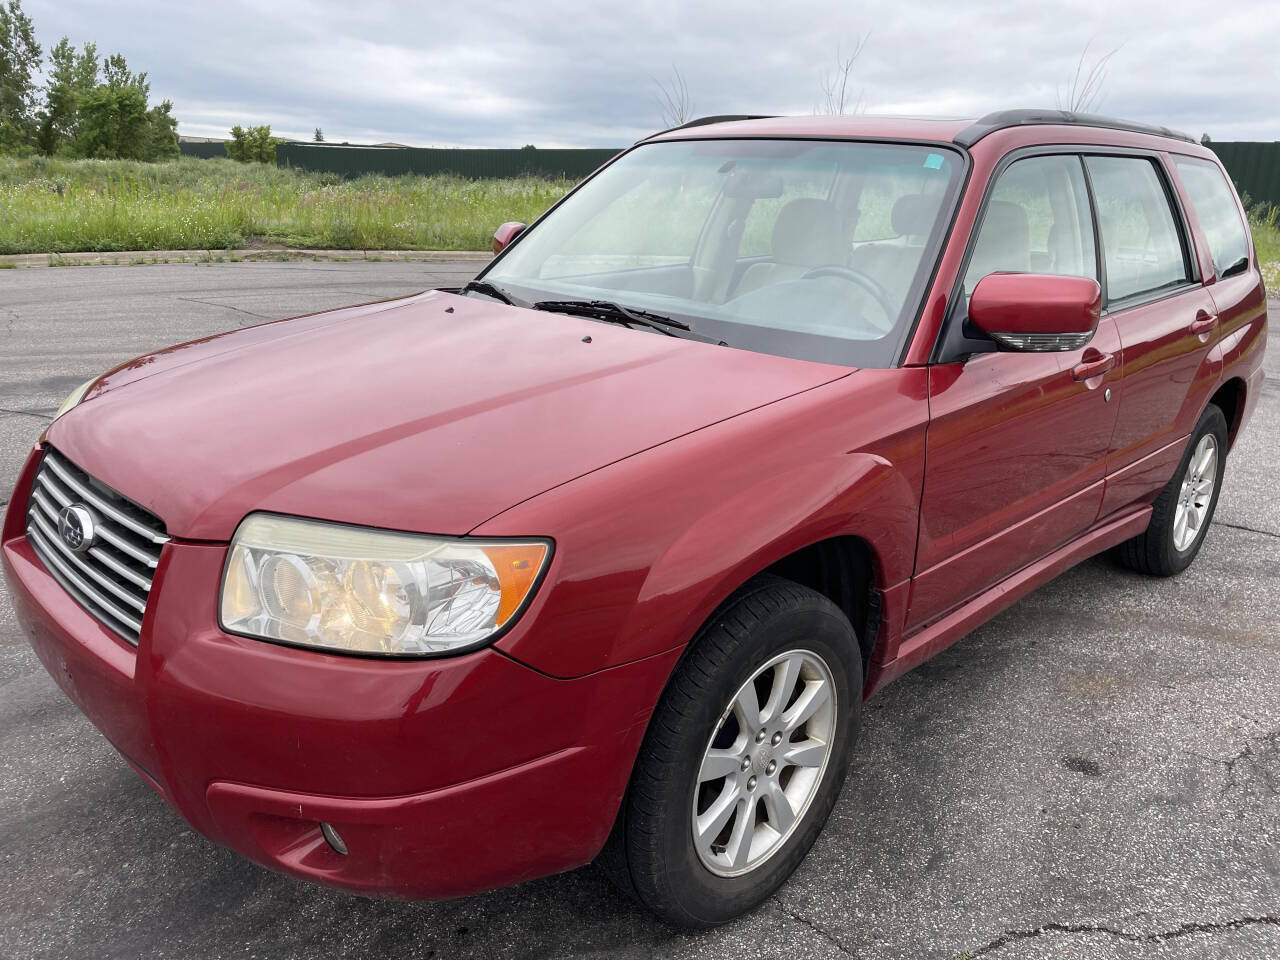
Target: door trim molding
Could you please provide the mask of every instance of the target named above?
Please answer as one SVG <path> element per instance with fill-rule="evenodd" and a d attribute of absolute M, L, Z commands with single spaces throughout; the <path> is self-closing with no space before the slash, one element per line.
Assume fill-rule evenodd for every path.
<path fill-rule="evenodd" d="M 869 681 L 868 693 L 878 689 L 927 660 L 1040 586 L 1084 560 L 1142 533 L 1149 524 L 1153 508 L 1147 504 L 1096 526 L 1081 536 L 988 588 L 939 620 L 908 635 L 900 642 L 896 659 L 882 666 Z"/>

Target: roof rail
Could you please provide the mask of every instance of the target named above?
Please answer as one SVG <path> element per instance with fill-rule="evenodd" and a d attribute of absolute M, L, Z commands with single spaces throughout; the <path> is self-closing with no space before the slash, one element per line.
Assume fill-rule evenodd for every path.
<path fill-rule="evenodd" d="M 967 148 L 994 132 L 1013 127 L 1031 125 L 1072 125 L 1125 131 L 1181 140 L 1197 143 L 1193 137 L 1166 127 L 1143 124 L 1103 116 L 1059 110 L 1029 109 L 1013 109 L 990 113 L 977 120 L 954 137 L 953 142 Z"/>
<path fill-rule="evenodd" d="M 775 115 L 711 115 L 694 119 L 670 128 L 658 131 L 640 139 L 637 143 L 643 142 L 658 136 L 678 130 L 717 123 L 761 119 L 772 119 Z"/>

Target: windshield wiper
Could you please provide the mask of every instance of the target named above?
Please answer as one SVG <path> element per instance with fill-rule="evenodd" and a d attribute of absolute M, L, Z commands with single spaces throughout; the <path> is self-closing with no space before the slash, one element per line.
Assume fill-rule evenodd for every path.
<path fill-rule="evenodd" d="M 545 300 L 532 303 L 532 309 L 584 317 L 631 326 L 635 325 L 644 326 L 666 335 L 724 345 L 724 341 L 693 332 L 689 324 L 664 315 L 641 309 L 627 307 L 611 301 L 601 300 Z"/>
<path fill-rule="evenodd" d="M 629 308 L 610 301 L 598 300 L 544 300 L 533 303 L 532 309 L 584 316 L 617 322 L 635 323 L 653 328 L 672 336 L 676 335 L 671 328 L 686 331 L 690 330 L 689 325 L 666 316 L 639 309 Z"/>
<path fill-rule="evenodd" d="M 469 281 L 460 290 L 461 294 L 474 291 L 498 300 L 508 305 L 524 307 L 530 306 L 528 303 L 513 295 L 490 281 L 481 279 Z"/>

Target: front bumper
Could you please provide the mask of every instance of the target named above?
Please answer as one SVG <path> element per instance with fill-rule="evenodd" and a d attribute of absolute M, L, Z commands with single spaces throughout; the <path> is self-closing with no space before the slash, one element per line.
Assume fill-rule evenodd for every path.
<path fill-rule="evenodd" d="M 3 528 L 3 557 L 18 619 L 46 668 L 66 693 L 156 790 L 200 832 L 261 864 L 318 882 L 378 895 L 429 899 L 467 894 L 577 867 L 596 856 L 611 827 L 650 713 L 676 657 L 674 652 L 572 680 L 553 680 L 489 648 L 450 659 L 379 661 L 296 649 L 225 634 L 217 628 L 216 594 L 227 546 L 172 540 L 164 549 L 136 650 L 89 616 L 43 568 L 22 534 L 28 489 L 40 454 L 36 450 L 23 471 Z M 347 845 L 347 856 L 335 852 L 321 836 L 320 822 L 332 824 Z"/>

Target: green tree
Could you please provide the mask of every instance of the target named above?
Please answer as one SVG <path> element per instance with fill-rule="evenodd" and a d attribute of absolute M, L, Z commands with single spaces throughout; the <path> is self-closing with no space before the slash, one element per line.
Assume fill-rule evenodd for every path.
<path fill-rule="evenodd" d="M 178 119 L 172 116 L 172 101 L 164 100 L 161 104 L 150 108 L 147 113 L 148 127 L 146 155 L 143 159 L 154 161 L 173 159 L 178 157 L 180 153 L 177 129 Z"/>
<path fill-rule="evenodd" d="M 86 53 L 94 59 L 91 69 L 83 60 L 84 55 L 74 61 L 73 79 L 81 85 L 74 90 L 74 120 L 70 134 L 71 152 L 81 157 L 134 159 L 150 161 L 169 159 L 178 156 L 177 121 L 172 115 L 172 102 L 167 100 L 155 107 L 148 104 L 150 85 L 145 72 L 132 73 L 123 54 L 113 54 L 102 61 L 102 83 L 96 83 L 98 72 L 95 48 L 86 44 Z M 64 65 L 68 61 L 68 51 L 62 50 L 58 55 Z"/>
<path fill-rule="evenodd" d="M 150 86 L 145 72 L 134 74 L 130 71 L 125 58 L 122 54 L 116 53 L 104 59 L 102 70 L 104 83 L 111 88 L 137 87 L 143 93 L 144 97 L 149 96 Z"/>
<path fill-rule="evenodd" d="M 31 19 L 23 13 L 20 0 L 8 0 L 8 4 L 0 3 L 0 149 L 17 149 L 28 146 L 34 140 L 36 92 L 32 76 L 41 64 L 41 47 L 36 43 Z"/>
<path fill-rule="evenodd" d="M 231 140 L 226 143 L 227 157 L 242 162 L 251 162 L 274 163 L 276 147 L 280 141 L 272 136 L 269 125 L 254 126 L 247 128 L 237 125 L 231 128 Z"/>
<path fill-rule="evenodd" d="M 314 133 L 313 142 L 322 143 L 326 141 L 321 127 L 316 127 Z"/>
<path fill-rule="evenodd" d="M 247 139 L 247 130 L 238 124 L 230 128 L 230 138 L 225 145 L 227 155 L 230 159 L 240 162 L 249 162 Z"/>
<path fill-rule="evenodd" d="M 151 129 L 145 93 L 137 86 L 113 87 L 107 84 L 101 84 L 86 93 L 79 103 L 73 149 L 77 156 L 92 158 L 151 159 L 147 154 Z"/>
<path fill-rule="evenodd" d="M 50 51 L 50 66 L 46 85 L 45 106 L 41 112 L 37 139 L 40 151 L 50 156 L 72 139 L 80 101 L 86 93 L 94 88 L 98 81 L 98 59 L 94 43 L 86 43 L 79 54 L 65 35 Z"/>

